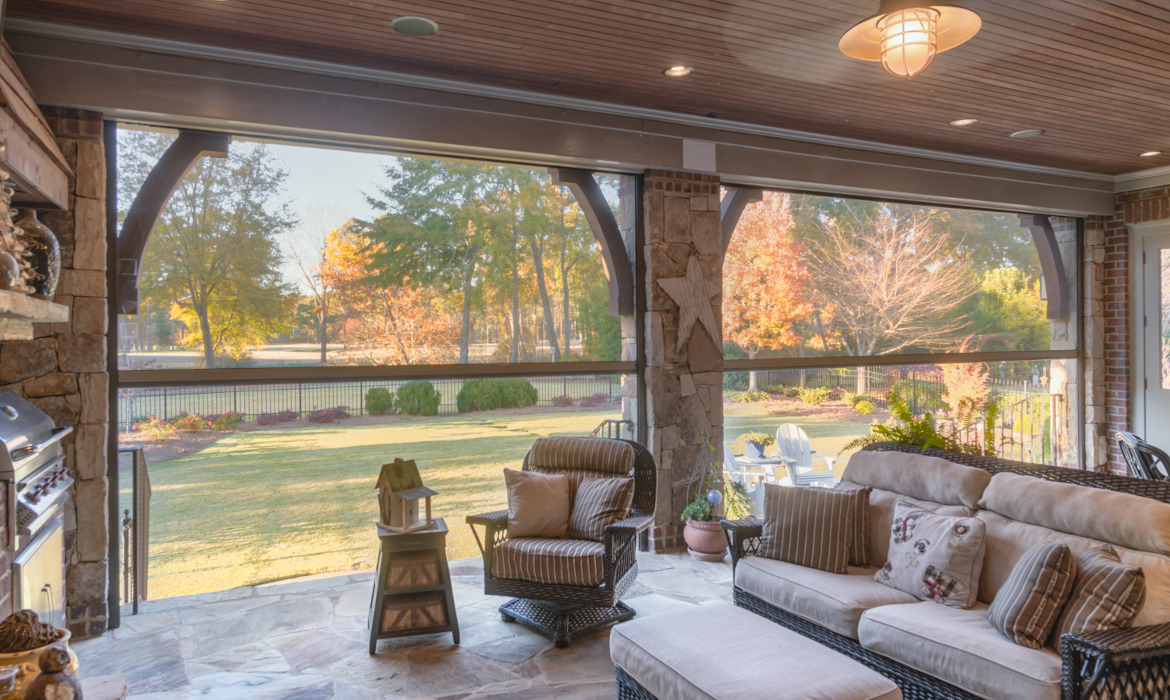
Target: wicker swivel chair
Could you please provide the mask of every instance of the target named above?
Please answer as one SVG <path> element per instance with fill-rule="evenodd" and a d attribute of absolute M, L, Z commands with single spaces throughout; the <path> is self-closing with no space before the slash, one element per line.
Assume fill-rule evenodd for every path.
<path fill-rule="evenodd" d="M 631 515 L 607 527 L 601 543 L 590 540 L 527 538 L 509 539 L 507 534 L 508 510 L 504 510 L 468 517 L 484 560 L 484 588 L 486 594 L 516 596 L 498 608 L 504 621 L 520 623 L 552 638 L 558 648 L 610 623 L 632 619 L 636 611 L 619 601 L 637 577 L 637 534 L 651 525 L 656 495 L 656 468 L 649 450 L 636 442 L 601 438 L 543 438 L 536 441 L 525 458 L 524 471 L 569 474 L 572 493 L 586 478 L 634 477 L 634 494 Z M 477 525 L 485 530 L 482 540 Z"/>
<path fill-rule="evenodd" d="M 1163 481 L 1170 481 L 1170 456 L 1164 451 L 1129 432 L 1119 431 L 1116 435 L 1120 450 L 1127 464 L 1130 476 L 1136 478 Z"/>

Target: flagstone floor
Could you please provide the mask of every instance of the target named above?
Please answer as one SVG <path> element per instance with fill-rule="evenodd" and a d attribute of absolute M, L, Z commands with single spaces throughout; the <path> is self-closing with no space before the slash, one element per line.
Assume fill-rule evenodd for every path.
<path fill-rule="evenodd" d="M 373 572 L 319 576 L 216 593 L 145 602 L 136 616 L 124 615 L 121 627 L 99 638 L 74 643 L 82 678 L 124 673 L 129 676 L 130 700 L 179 700 L 188 698 L 290 700 L 433 698 L 437 700 L 479 700 L 552 698 L 578 700 L 615 697 L 614 671 L 608 655 L 608 631 L 598 632 L 560 651 L 548 640 L 519 625 L 503 623 L 495 609 L 506 599 L 482 594 L 482 563 L 477 559 L 450 563 L 462 644 L 453 646 L 450 633 L 381 641 L 376 655 L 369 655 L 367 617 L 373 582 Z M 624 600 L 641 615 L 731 599 L 731 565 L 699 562 L 684 554 L 663 555 L 639 554 L 640 577 Z"/>

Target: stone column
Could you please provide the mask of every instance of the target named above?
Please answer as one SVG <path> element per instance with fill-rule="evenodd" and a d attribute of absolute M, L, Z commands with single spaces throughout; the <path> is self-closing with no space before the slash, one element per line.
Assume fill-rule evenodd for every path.
<path fill-rule="evenodd" d="M 41 326 L 25 351 L 9 343 L 0 347 L 0 366 L 9 367 L 8 358 L 23 355 L 26 375 L 21 384 L 24 395 L 52 416 L 59 425 L 75 425 L 75 433 L 68 448 L 67 463 L 75 479 L 72 499 L 66 504 L 65 521 L 67 623 L 75 638 L 99 635 L 107 629 L 108 505 L 107 454 L 109 377 L 107 371 L 107 339 L 108 329 L 106 272 L 107 254 L 105 159 L 102 114 L 71 109 L 45 108 L 45 114 L 75 175 L 71 183 L 71 210 L 44 213 L 40 219 L 58 235 L 62 252 L 62 274 L 55 301 L 71 307 L 71 322 Z M 2 379 L 7 382 L 16 379 L 9 371 Z M 27 360 L 37 358 L 35 366 Z"/>
<path fill-rule="evenodd" d="M 721 457 L 723 434 L 721 306 L 723 250 L 719 215 L 720 187 L 718 176 L 654 170 L 644 176 L 646 338 L 646 374 L 648 401 L 648 445 L 658 465 L 658 490 L 655 523 L 650 535 L 652 551 L 670 550 L 684 546 L 679 516 L 686 504 L 687 489 L 700 457 L 707 463 Z M 706 295 L 714 321 L 714 335 L 699 317 L 690 327 L 680 328 L 680 322 L 699 314 L 703 301 L 693 301 L 689 310 L 679 306 L 678 284 L 663 286 L 661 282 L 685 278 L 691 266 L 696 269 L 686 287 L 696 295 Z M 716 447 L 714 454 L 704 450 L 704 442 Z M 694 284 L 696 274 L 701 273 L 702 284 Z"/>

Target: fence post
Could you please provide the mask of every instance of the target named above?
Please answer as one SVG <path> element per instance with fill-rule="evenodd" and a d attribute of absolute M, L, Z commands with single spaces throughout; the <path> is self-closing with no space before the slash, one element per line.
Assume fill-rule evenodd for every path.
<path fill-rule="evenodd" d="M 364 380 L 359 380 L 358 391 L 359 389 L 359 416 L 364 415 L 364 397 L 365 393 L 364 386 Z"/>
<path fill-rule="evenodd" d="M 167 400 L 168 394 L 168 387 L 164 386 L 163 389 L 163 412 L 161 418 L 164 420 L 168 419 L 169 416 L 168 411 L 168 404 Z"/>
<path fill-rule="evenodd" d="M 238 412 L 238 397 L 237 392 L 238 386 L 233 384 L 232 387 L 232 409 L 233 413 Z"/>
<path fill-rule="evenodd" d="M 298 398 L 298 420 L 303 417 L 303 385 L 300 383 L 297 384 Z"/>

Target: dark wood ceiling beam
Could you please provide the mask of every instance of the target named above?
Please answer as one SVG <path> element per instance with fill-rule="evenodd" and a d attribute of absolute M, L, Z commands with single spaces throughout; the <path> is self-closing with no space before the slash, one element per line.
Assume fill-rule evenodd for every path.
<path fill-rule="evenodd" d="M 117 247 L 117 275 L 119 314 L 137 314 L 139 298 L 137 283 L 146 246 L 164 207 L 183 178 L 202 157 L 227 157 L 231 137 L 226 134 L 195 131 L 182 131 L 170 145 L 148 175 L 128 211 L 118 236 Z"/>
<path fill-rule="evenodd" d="M 634 282 L 633 269 L 623 237 L 612 209 L 601 190 L 592 172 L 573 168 L 555 168 L 549 170 L 553 182 L 565 186 L 572 192 L 588 222 L 602 253 L 609 286 L 609 311 L 611 315 L 627 316 L 634 314 Z"/>
<path fill-rule="evenodd" d="M 1067 316 L 1069 293 L 1069 285 L 1058 242 L 1049 218 L 1045 216 L 1020 216 L 1021 225 L 1031 233 L 1038 253 L 1047 293 L 1047 319 L 1052 320 L 1065 320 Z"/>

